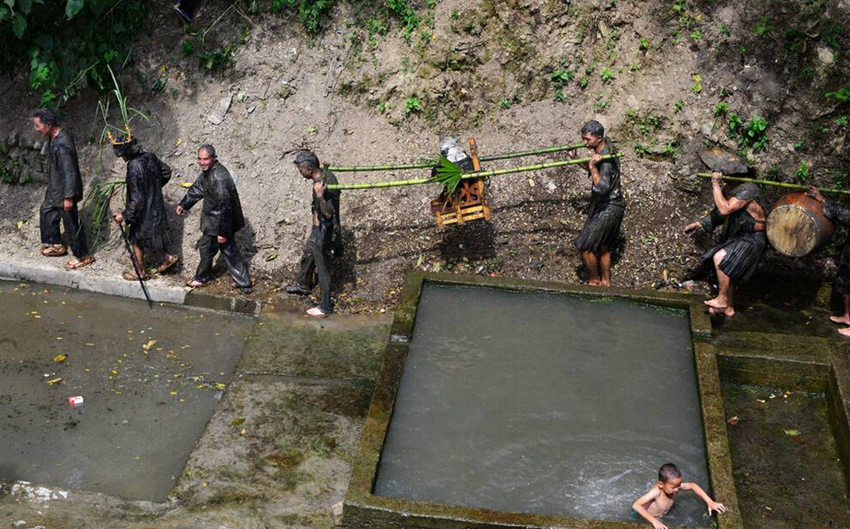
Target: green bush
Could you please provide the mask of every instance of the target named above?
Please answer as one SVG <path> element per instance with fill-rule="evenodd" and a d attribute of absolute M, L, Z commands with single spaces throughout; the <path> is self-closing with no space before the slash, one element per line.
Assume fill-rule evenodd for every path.
<path fill-rule="evenodd" d="M 148 1 L 140 0 L 125 0 L 118 2 L 103 0 L 1 0 L 0 5 L 0 65 L 5 69 L 30 68 L 29 82 L 31 87 L 42 94 L 41 105 L 55 107 L 85 86 L 93 86 L 99 89 L 109 88 L 107 66 L 118 66 L 128 53 L 135 34 L 145 27 Z"/>

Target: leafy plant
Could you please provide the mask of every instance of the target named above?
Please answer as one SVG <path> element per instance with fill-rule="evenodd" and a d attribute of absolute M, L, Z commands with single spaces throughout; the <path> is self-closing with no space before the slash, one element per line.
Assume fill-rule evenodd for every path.
<path fill-rule="evenodd" d="M 846 86 L 835 92 L 830 92 L 823 95 L 827 98 L 834 99 L 840 103 L 844 103 L 850 101 L 850 84 L 846 85 Z"/>
<path fill-rule="evenodd" d="M 605 110 L 610 106 L 610 102 L 606 100 L 599 100 L 601 101 L 597 101 L 594 105 L 594 109 L 599 112 L 603 112 Z"/>
<path fill-rule="evenodd" d="M 725 36 L 730 36 L 731 32 L 729 26 L 725 24 L 722 24 L 717 27 L 719 33 Z"/>
<path fill-rule="evenodd" d="M 728 108 L 728 103 L 721 102 L 716 104 L 715 109 L 715 113 L 714 111 L 715 116 L 721 116 L 726 115 Z"/>
<path fill-rule="evenodd" d="M 758 115 L 754 115 L 741 129 L 741 135 L 738 141 L 739 146 L 749 147 L 756 151 L 765 149 L 769 141 L 767 132 L 768 122 Z"/>
<path fill-rule="evenodd" d="M 500 108 L 507 110 L 511 107 L 511 101 L 509 98 L 505 97 L 499 103 Z"/>
<path fill-rule="evenodd" d="M 678 113 L 682 110 L 684 105 L 684 101 L 680 99 L 679 98 L 674 105 L 674 113 Z"/>
<path fill-rule="evenodd" d="M 795 171 L 794 175 L 802 184 L 806 183 L 810 175 L 811 168 L 809 164 L 806 160 L 802 160 L 799 167 Z"/>
<path fill-rule="evenodd" d="M 690 38 L 695 41 L 699 41 L 700 40 L 702 36 L 700 31 L 699 30 L 695 30 L 691 33 Z"/>
<path fill-rule="evenodd" d="M 843 116 L 839 118 L 838 118 L 834 121 L 835 125 L 841 128 L 843 128 L 847 126 L 848 122 L 848 118 L 847 116 Z"/>
<path fill-rule="evenodd" d="M 698 74 L 692 74 L 692 80 L 694 83 L 691 88 L 692 92 L 699 94 L 702 90 L 702 77 Z"/>
<path fill-rule="evenodd" d="M 198 54 L 198 58 L 203 69 L 209 72 L 220 72 L 226 69 L 233 61 L 232 55 L 236 45 L 232 43 L 222 47 Z"/>
<path fill-rule="evenodd" d="M 556 89 L 561 88 L 575 77 L 575 73 L 569 69 L 562 66 L 562 67 L 555 70 L 550 74 L 550 79 Z"/>
<path fill-rule="evenodd" d="M 421 109 L 419 97 L 413 96 L 407 98 L 405 102 L 405 114 L 408 115 L 414 112 L 420 113 Z"/>
<path fill-rule="evenodd" d="M 756 35 L 761 36 L 765 35 L 765 34 L 771 32 L 772 28 L 768 23 L 768 18 L 764 15 L 754 27 L 753 31 Z"/>
<path fill-rule="evenodd" d="M 647 51 L 649 48 L 650 44 L 649 40 L 645 37 L 641 37 L 639 43 L 639 50 L 642 51 Z"/>
<path fill-rule="evenodd" d="M 614 71 L 608 68 L 603 68 L 600 72 L 601 77 L 602 81 L 607 83 L 614 79 L 615 79 L 615 75 Z"/>
<path fill-rule="evenodd" d="M 559 89 L 555 91 L 554 100 L 557 102 L 563 103 L 566 103 L 566 97 L 561 89 Z"/>
<path fill-rule="evenodd" d="M 580 79 L 579 84 L 579 85 L 581 89 L 585 89 L 588 85 L 589 81 L 589 77 L 585 76 Z"/>
<path fill-rule="evenodd" d="M 737 135 L 741 128 L 743 124 L 743 120 L 735 113 L 728 114 L 728 122 L 729 132 L 733 135 Z"/>

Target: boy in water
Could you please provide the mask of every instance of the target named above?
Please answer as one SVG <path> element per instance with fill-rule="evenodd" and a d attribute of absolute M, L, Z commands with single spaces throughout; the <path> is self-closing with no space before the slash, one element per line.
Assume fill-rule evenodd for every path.
<path fill-rule="evenodd" d="M 674 504 L 676 494 L 681 490 L 691 490 L 707 504 L 709 515 L 714 511 L 721 513 L 727 510 L 723 504 L 714 502 L 697 483 L 683 482 L 679 469 L 673 463 L 668 463 L 661 466 L 658 473 L 658 481 L 652 489 L 634 502 L 632 508 L 645 519 L 652 524 L 655 529 L 667 529 L 667 527 L 656 518 L 666 515 Z"/>

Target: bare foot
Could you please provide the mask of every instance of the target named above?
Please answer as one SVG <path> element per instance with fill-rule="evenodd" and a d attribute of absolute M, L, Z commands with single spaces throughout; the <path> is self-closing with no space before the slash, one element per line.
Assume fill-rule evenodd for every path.
<path fill-rule="evenodd" d="M 604 281 L 600 281 L 599 285 L 605 287 L 610 287 L 610 281 L 606 281 L 602 280 Z"/>
<path fill-rule="evenodd" d="M 599 286 L 602 284 L 600 280 L 596 279 L 590 279 L 585 282 L 586 285 L 595 286 Z"/>
<path fill-rule="evenodd" d="M 850 317 L 844 315 L 838 316 L 833 315 L 833 316 L 829 317 L 832 322 L 841 324 L 850 325 Z"/>
<path fill-rule="evenodd" d="M 730 318 L 734 316 L 735 312 L 734 307 L 715 307 L 711 306 L 713 307 L 709 307 L 709 313 L 713 315 L 723 315 Z"/>
<path fill-rule="evenodd" d="M 727 305 L 727 301 L 718 297 L 708 300 L 704 300 L 704 304 L 711 307 L 718 309 L 725 309 Z"/>
<path fill-rule="evenodd" d="M 838 333 L 844 336 L 850 337 L 850 327 L 846 327 L 837 330 Z"/>

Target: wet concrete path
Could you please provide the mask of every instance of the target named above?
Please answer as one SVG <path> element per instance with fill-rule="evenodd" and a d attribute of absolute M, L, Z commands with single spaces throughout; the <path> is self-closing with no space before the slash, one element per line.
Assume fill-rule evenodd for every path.
<path fill-rule="evenodd" d="M 109 527 L 139 529 L 332 528 L 331 506 L 342 500 L 348 484 L 350 462 L 355 453 L 389 331 L 389 319 L 341 314 L 320 322 L 304 318 L 301 307 L 286 299 L 248 324 L 253 327 L 234 375 L 188 460 L 168 502 L 127 501 L 111 495 L 83 492 L 66 492 L 58 488 L 39 489 L 6 482 L 0 489 L 0 520 L 24 521 L 23 527 L 91 529 Z M 52 359 L 58 352 L 51 347 L 38 369 L 56 366 Z M 59 403 L 61 427 L 72 411 L 64 401 Z M 214 399 L 216 390 L 195 390 Z M 161 366 L 160 379 L 166 374 L 168 364 Z M 41 372 L 37 383 L 48 387 Z M 193 315 L 197 311 L 176 308 Z M 138 306 L 148 312 L 143 301 Z M 82 411 L 90 404 L 88 397 Z"/>
<path fill-rule="evenodd" d="M 42 485 L 112 494 L 125 499 L 164 501 L 180 474 L 196 439 L 201 435 L 216 403 L 229 384 L 246 336 L 256 321 L 247 317 L 161 305 L 149 310 L 145 302 L 94 294 L 64 288 L 24 283 L 0 283 L 0 389 L 0 479 L 25 480 Z M 72 406 L 67 399 L 82 396 L 83 405 Z"/>

